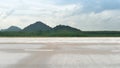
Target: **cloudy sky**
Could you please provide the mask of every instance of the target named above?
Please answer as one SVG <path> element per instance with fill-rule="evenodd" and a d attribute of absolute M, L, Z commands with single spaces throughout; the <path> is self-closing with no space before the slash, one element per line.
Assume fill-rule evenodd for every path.
<path fill-rule="evenodd" d="M 10 27 L 12 25 L 14 25 L 23 28 L 30 24 L 34 23 L 37 21 L 41 21 L 53 27 L 60 24 L 66 25 L 70 25 L 70 26 L 78 28 L 82 30 L 112 30 L 119 31 L 120 29 L 120 0 L 0 0 L 0 29 L 2 29 Z"/>

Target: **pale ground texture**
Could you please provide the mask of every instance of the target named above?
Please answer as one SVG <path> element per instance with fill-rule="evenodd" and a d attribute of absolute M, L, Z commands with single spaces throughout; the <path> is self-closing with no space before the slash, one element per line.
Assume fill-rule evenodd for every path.
<path fill-rule="evenodd" d="M 57 38 L 0 38 L 0 68 L 120 68 L 120 38 L 59 38 L 55 37 Z"/>

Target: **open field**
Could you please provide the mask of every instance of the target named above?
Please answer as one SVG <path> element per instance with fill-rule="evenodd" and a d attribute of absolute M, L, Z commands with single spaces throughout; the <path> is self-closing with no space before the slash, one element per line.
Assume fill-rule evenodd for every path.
<path fill-rule="evenodd" d="M 82 38 L 59 38 L 55 37 L 57 38 L 0 38 L 0 68 L 119 68 L 120 66 L 120 38 Z"/>

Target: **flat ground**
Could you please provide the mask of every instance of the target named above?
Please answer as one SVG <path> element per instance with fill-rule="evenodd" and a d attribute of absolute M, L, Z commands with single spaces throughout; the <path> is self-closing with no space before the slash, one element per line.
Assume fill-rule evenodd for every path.
<path fill-rule="evenodd" d="M 0 68 L 119 68 L 120 66 L 120 38 L 82 38 L 0 38 Z"/>

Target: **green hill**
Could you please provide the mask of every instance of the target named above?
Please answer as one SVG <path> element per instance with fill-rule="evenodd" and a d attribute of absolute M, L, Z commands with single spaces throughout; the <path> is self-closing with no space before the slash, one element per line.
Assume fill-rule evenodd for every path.
<path fill-rule="evenodd" d="M 58 32 L 62 31 L 65 32 L 63 31 L 72 32 L 80 32 L 82 30 L 79 30 L 79 29 L 68 26 L 64 25 L 59 25 L 55 27 L 54 26 L 53 31 L 60 31 Z"/>
<path fill-rule="evenodd" d="M 55 27 L 50 31 L 45 33 L 44 34 L 44 35 L 49 36 L 78 36 L 82 31 L 78 29 L 68 26 L 64 25 L 59 25 Z"/>
<path fill-rule="evenodd" d="M 28 32 L 33 32 L 46 31 L 53 29 L 52 28 L 42 22 L 39 21 L 26 27 L 21 31 Z"/>
<path fill-rule="evenodd" d="M 21 28 L 14 26 L 12 26 L 6 29 L 3 29 L 0 31 L 5 32 L 18 32 L 22 30 Z"/>
<path fill-rule="evenodd" d="M 69 26 L 63 25 L 59 25 L 53 28 L 52 28 L 49 26 L 39 21 L 35 23 L 28 26 L 23 29 L 23 30 L 18 27 L 14 26 L 12 26 L 7 29 L 1 30 L 0 33 L 0 37 L 120 37 L 120 31 L 82 31 L 79 29 Z"/>

